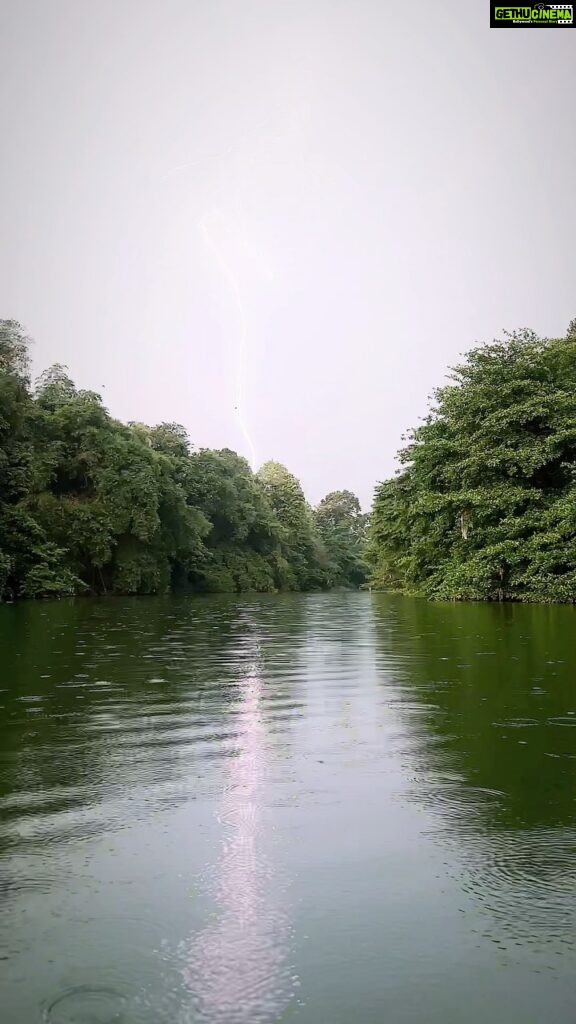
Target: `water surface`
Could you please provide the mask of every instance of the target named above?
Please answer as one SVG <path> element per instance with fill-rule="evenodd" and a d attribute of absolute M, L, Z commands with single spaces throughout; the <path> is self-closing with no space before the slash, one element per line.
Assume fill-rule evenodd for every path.
<path fill-rule="evenodd" d="M 302 1024 L 460 1024 L 575 1023 L 576 1012 L 576 608 L 440 605 L 378 595 L 346 593 L 253 598 L 143 599 L 19 604 L 0 607 L 0 1018 L 3 1024 L 266 1024 L 294 1019 Z"/>

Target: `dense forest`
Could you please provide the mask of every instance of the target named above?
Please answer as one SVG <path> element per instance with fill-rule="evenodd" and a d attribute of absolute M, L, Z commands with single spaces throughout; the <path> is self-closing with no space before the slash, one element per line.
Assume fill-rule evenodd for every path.
<path fill-rule="evenodd" d="M 0 320 L 0 599 L 85 594 L 154 594 L 172 591 L 218 592 L 300 590 L 362 585 L 366 575 L 362 556 L 366 519 L 355 496 L 349 491 L 330 492 L 314 510 L 307 503 L 298 480 L 279 463 L 267 463 L 254 475 L 246 461 L 230 450 L 192 450 L 184 427 L 169 422 L 151 428 L 142 423 L 123 424 L 110 416 L 97 393 L 77 389 L 61 365 L 52 366 L 31 387 L 29 341 L 19 323 Z"/>
<path fill-rule="evenodd" d="M 280 464 L 269 461 L 254 474 L 246 461 L 231 450 L 194 450 L 182 425 L 122 423 L 110 416 L 97 393 L 77 389 L 62 366 L 55 365 L 30 384 L 29 341 L 19 323 L 0 320 L 0 599 L 84 594 L 153 594 L 171 591 L 216 592 L 307 590 L 366 585 L 439 599 L 576 602 L 576 320 L 562 339 L 542 339 L 526 329 L 472 350 L 452 372 L 447 385 L 434 392 L 434 404 L 422 424 L 408 434 L 397 474 L 377 487 L 369 523 L 354 494 L 346 490 L 329 493 L 314 510 L 308 505 L 298 480 Z"/>
<path fill-rule="evenodd" d="M 526 329 L 470 351 L 453 371 L 448 385 L 435 391 L 435 402 L 427 418 L 406 437 L 407 444 L 399 455 L 401 469 L 394 478 L 381 483 L 376 491 L 366 553 L 375 587 L 441 599 L 576 602 L 576 320 L 572 322 L 564 339 L 542 339 Z"/>

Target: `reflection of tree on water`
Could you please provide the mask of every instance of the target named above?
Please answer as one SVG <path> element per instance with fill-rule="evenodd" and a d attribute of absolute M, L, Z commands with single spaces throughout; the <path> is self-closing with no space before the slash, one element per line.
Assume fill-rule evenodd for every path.
<path fill-rule="evenodd" d="M 576 906 L 576 807 L 574 781 L 576 750 L 576 700 L 572 641 L 576 612 L 573 608 L 479 605 L 437 605 L 415 600 L 375 597 L 374 606 L 380 670 L 396 691 L 392 700 L 404 728 L 404 759 L 411 776 L 411 792 L 432 817 L 434 838 L 450 848 L 463 888 L 499 922 L 499 930 L 524 943 L 573 943 Z"/>
<path fill-rule="evenodd" d="M 4 708 L 0 720 L 0 850 L 2 853 L 3 825 L 16 835 L 19 851 L 27 845 L 33 850 L 40 839 L 63 840 L 88 836 L 104 827 L 123 828 L 137 817 L 139 799 L 132 800 L 130 816 L 116 803 L 112 818 L 105 822 L 102 810 L 128 793 L 135 799 L 141 787 L 143 813 L 150 813 L 152 794 L 171 803 L 186 799 L 197 782 L 189 770 L 197 752 L 191 741 L 206 742 L 222 730 L 222 696 L 237 697 L 231 652 L 237 642 L 237 611 L 232 603 L 152 599 L 126 600 L 30 603 L 2 610 L 0 640 L 6 630 L 4 666 L 10 685 L 3 696 Z M 24 818 L 34 819 L 36 829 L 27 836 L 19 827 Z M 42 833 L 38 833 L 38 806 L 42 806 Z"/>
<path fill-rule="evenodd" d="M 291 999 L 293 984 L 287 960 L 290 938 L 290 926 L 271 865 L 263 849 L 264 833 L 261 791 L 265 766 L 265 741 L 262 718 L 262 679 L 255 665 L 239 683 L 240 703 L 237 707 L 233 756 L 223 799 L 220 819 L 225 831 L 222 854 L 216 868 L 212 891 L 218 911 L 218 918 L 196 937 L 189 952 L 186 979 L 194 994 L 198 1020 L 215 1024 L 265 1024 L 276 1020 Z"/>

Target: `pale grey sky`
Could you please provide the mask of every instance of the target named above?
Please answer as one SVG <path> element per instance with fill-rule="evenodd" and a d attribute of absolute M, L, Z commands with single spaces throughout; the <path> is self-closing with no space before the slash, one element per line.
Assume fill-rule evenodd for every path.
<path fill-rule="evenodd" d="M 368 506 L 375 482 L 391 474 L 402 432 L 426 412 L 427 396 L 460 352 L 507 329 L 527 325 L 546 335 L 562 333 L 576 310 L 574 274 L 576 138 L 572 108 L 576 85 L 576 30 L 490 30 L 488 4 L 481 2 L 395 3 L 373 0 L 0 0 L 0 316 L 21 320 L 35 340 L 35 370 L 62 361 L 80 386 L 101 390 L 112 413 L 122 419 L 182 421 L 196 446 L 230 447 L 250 456 L 236 413 L 240 356 L 245 377 L 242 405 L 259 462 L 274 457 L 296 473 L 313 503 L 331 488 L 351 487 Z"/>

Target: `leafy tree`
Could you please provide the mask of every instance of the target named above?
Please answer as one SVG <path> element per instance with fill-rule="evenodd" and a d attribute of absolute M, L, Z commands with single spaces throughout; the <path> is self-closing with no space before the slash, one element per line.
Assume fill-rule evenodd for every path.
<path fill-rule="evenodd" d="M 263 465 L 257 475 L 279 525 L 279 544 L 276 562 L 277 581 L 279 588 L 305 590 L 328 585 L 329 575 L 329 560 L 325 549 L 315 530 L 313 514 L 307 503 L 299 481 L 281 464 L 271 461 Z"/>
<path fill-rule="evenodd" d="M 201 589 L 232 591 L 251 590 L 268 591 L 277 588 L 272 566 L 279 543 L 279 527 L 265 493 L 246 461 L 229 449 L 218 451 L 203 450 L 192 454 L 189 460 L 189 474 L 186 486 L 189 502 L 201 511 L 212 527 L 206 541 L 208 557 L 197 574 L 197 584 Z"/>
<path fill-rule="evenodd" d="M 573 332 L 563 339 L 545 340 L 525 330 L 471 351 L 452 373 L 451 383 L 435 392 L 435 404 L 424 423 L 409 435 L 409 444 L 399 453 L 403 471 L 377 489 L 367 552 L 375 585 L 422 592 L 432 597 L 459 599 L 574 601 L 576 597 L 576 338 Z"/>
<path fill-rule="evenodd" d="M 27 340 L 21 327 L 13 321 L 0 321 L 0 593 L 12 597 L 16 591 L 17 561 L 21 544 L 21 535 L 15 509 L 29 487 L 31 454 L 28 433 L 28 426 L 32 405 L 29 389 L 29 368 Z"/>
<path fill-rule="evenodd" d="M 20 324 L 12 320 L 0 320 L 0 373 L 12 376 L 16 380 L 27 383 L 29 382 L 29 371 L 30 367 L 29 352 L 30 341 Z"/>
<path fill-rule="evenodd" d="M 331 586 L 359 586 L 363 584 L 367 574 L 363 554 L 367 517 L 362 514 L 358 498 L 349 490 L 331 492 L 323 498 L 315 511 L 315 522 L 317 530 L 328 555 L 330 566 L 327 580 Z"/>
<path fill-rule="evenodd" d="M 150 430 L 148 434 L 151 446 L 154 450 L 166 455 L 175 457 L 184 458 L 188 456 L 190 452 L 190 443 L 186 429 L 182 425 L 175 423 L 162 423 Z"/>
<path fill-rule="evenodd" d="M 331 564 L 298 481 L 282 467 L 271 464 L 255 477 L 246 460 L 228 449 L 193 451 L 185 428 L 175 422 L 151 426 L 136 422 L 125 425 L 111 417 L 97 393 L 77 389 L 65 366 L 55 364 L 40 376 L 32 393 L 29 380 L 28 340 L 18 323 L 0 320 L 0 598 L 63 596 L 84 593 L 152 594 L 173 590 L 227 591 L 301 589 L 327 585 Z"/>

